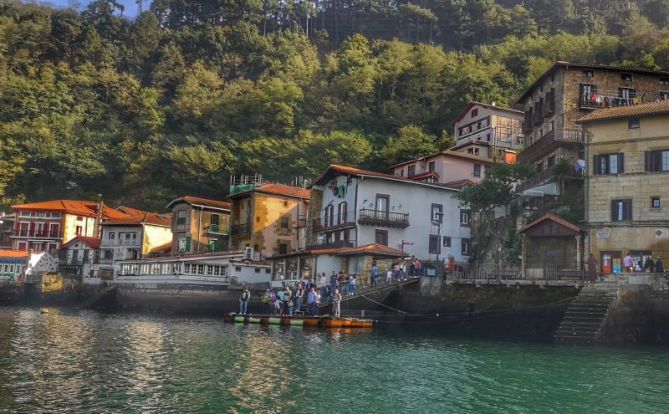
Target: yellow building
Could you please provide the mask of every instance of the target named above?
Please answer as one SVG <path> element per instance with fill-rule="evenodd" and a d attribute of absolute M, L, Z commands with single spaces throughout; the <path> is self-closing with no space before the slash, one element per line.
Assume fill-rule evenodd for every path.
<path fill-rule="evenodd" d="M 171 254 L 176 255 L 201 254 L 227 250 L 228 244 L 230 210 L 231 206 L 229 202 L 190 196 L 184 196 L 171 201 L 167 206 L 172 212 L 172 230 L 173 238 Z"/>
<path fill-rule="evenodd" d="M 649 256 L 655 259 L 659 256 L 666 260 L 669 256 L 669 101 L 658 101 L 634 106 L 605 109 L 594 112 L 579 120 L 587 133 L 586 148 L 588 161 L 586 191 L 586 220 L 588 227 L 588 238 L 585 251 L 593 253 L 600 263 L 604 273 L 619 272 L 622 260 L 630 251 L 636 265 L 641 260 L 643 264 Z"/>
<path fill-rule="evenodd" d="M 278 184 L 260 184 L 251 186 L 240 192 L 231 192 L 232 207 L 231 226 L 231 250 L 244 250 L 248 247 L 252 248 L 256 254 L 266 257 L 298 251 L 305 248 L 306 226 L 306 219 L 309 206 L 311 192 L 307 189 Z"/>

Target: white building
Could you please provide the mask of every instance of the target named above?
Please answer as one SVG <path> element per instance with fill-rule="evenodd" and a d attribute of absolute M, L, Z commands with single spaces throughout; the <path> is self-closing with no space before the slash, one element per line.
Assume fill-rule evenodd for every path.
<path fill-rule="evenodd" d="M 78 236 L 61 246 L 58 270 L 61 275 L 68 275 L 79 278 L 86 283 L 90 283 L 92 275 L 91 270 L 97 257 L 97 253 L 100 245 L 100 239 L 92 237 Z M 97 281 L 92 282 L 97 284 Z"/>
<path fill-rule="evenodd" d="M 102 223 L 99 260 L 93 270 L 97 277 L 102 279 L 111 280 L 118 271 L 118 262 L 126 260 L 135 260 L 143 258 L 156 248 L 172 242 L 171 219 L 171 214 L 161 214 L 142 212 L 126 218 L 107 220 Z"/>
<path fill-rule="evenodd" d="M 465 262 L 471 251 L 470 212 L 462 207 L 455 194 L 459 191 L 442 185 L 416 181 L 401 177 L 343 166 L 332 165 L 314 182 L 312 190 L 321 194 L 312 197 L 314 217 L 314 231 L 317 236 L 317 247 L 354 247 L 378 244 L 401 250 L 422 260 L 447 259 L 451 257 L 457 262 Z"/>
<path fill-rule="evenodd" d="M 155 258 L 140 260 L 131 260 L 119 262 L 119 271 L 114 283 L 121 284 L 135 284 L 156 286 L 183 285 L 227 286 L 234 287 L 248 286 L 259 288 L 267 288 L 272 278 L 270 262 L 249 260 L 245 252 L 232 252 L 228 253 L 214 253 L 163 258 Z"/>

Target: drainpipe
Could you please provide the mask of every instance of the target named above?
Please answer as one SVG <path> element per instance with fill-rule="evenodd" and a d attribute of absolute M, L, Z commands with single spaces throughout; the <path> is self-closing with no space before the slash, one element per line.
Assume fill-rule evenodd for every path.
<path fill-rule="evenodd" d="M 362 177 L 358 177 L 357 179 L 356 177 L 355 193 L 354 198 L 354 210 L 353 214 L 355 226 L 355 247 L 359 246 L 358 245 L 358 232 L 357 217 L 358 207 L 357 203 L 358 195 L 358 190 L 360 182 L 361 180 L 362 182 Z"/>

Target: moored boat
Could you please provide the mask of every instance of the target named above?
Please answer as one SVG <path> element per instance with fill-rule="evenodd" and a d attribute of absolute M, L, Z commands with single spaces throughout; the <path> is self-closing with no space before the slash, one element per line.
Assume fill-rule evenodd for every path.
<path fill-rule="evenodd" d="M 372 329 L 374 321 L 369 319 L 349 318 L 338 318 L 326 316 L 300 316 L 302 315 L 290 316 L 260 315 L 242 315 L 234 313 L 224 314 L 224 321 L 230 323 L 292 326 L 315 327 L 328 328 L 326 329 L 338 328 Z"/>

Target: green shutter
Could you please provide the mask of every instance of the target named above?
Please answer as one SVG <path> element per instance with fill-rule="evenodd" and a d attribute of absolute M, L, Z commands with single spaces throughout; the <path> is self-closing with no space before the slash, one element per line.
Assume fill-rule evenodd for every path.
<path fill-rule="evenodd" d="M 191 237 L 189 236 L 187 237 L 186 238 L 186 249 L 185 247 L 186 252 L 190 253 L 191 249 Z"/>

